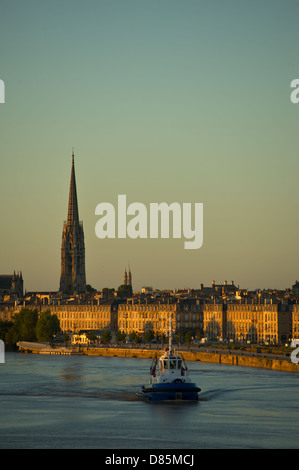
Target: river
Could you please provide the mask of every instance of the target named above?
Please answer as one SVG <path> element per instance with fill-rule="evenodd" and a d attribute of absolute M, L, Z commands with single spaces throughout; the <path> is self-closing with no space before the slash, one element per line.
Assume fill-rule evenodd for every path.
<path fill-rule="evenodd" d="M 299 374 L 244 367 L 196 362 L 188 362 L 190 375 L 202 390 L 197 403 L 145 403 L 136 396 L 139 386 L 147 382 L 151 359 L 83 356 L 48 356 L 7 352 L 4 364 L 0 364 L 0 449 L 84 449 L 88 448 L 105 449 L 258 449 L 299 448 Z"/>

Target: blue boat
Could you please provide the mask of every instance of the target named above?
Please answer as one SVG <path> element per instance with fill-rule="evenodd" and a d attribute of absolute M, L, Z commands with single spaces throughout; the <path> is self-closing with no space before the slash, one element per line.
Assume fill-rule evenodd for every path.
<path fill-rule="evenodd" d="M 175 351 L 172 345 L 172 339 L 171 316 L 169 322 L 169 346 L 160 358 L 155 357 L 150 368 L 150 376 L 149 383 L 141 387 L 141 390 L 136 394 L 141 398 L 147 401 L 187 400 L 193 401 L 198 400 L 198 394 L 201 390 L 196 384 L 192 382 L 188 374 L 188 370 L 185 362 L 183 358 L 179 353 Z"/>

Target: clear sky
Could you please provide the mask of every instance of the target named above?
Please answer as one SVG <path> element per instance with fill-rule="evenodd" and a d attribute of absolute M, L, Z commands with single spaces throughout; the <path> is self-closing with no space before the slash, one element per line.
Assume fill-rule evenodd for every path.
<path fill-rule="evenodd" d="M 79 212 L 85 232 L 87 282 L 98 289 L 120 286 L 124 269 L 130 262 L 134 290 L 146 284 L 158 288 L 198 287 L 202 283 L 232 281 L 244 288 L 287 288 L 299 277 L 299 227 L 298 210 L 299 140 L 298 136 L 299 106 L 290 102 L 290 81 L 299 77 L 298 38 L 299 1 L 293 0 L 0 0 L 0 77 L 5 83 L 5 104 L 0 104 L 0 273 L 5 274 L 22 269 L 26 290 L 57 290 L 59 286 L 61 237 L 67 210 L 72 148 L 74 146 Z M 95 234 L 95 207 L 101 202 L 117 203 L 117 194 L 126 194 L 128 202 L 202 202 L 204 206 L 204 242 L 200 250 L 184 250 L 183 240 L 163 239 L 98 239 Z"/>

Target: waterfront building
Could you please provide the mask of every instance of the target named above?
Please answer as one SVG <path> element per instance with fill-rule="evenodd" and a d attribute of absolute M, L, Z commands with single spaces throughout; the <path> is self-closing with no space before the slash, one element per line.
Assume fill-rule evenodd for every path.
<path fill-rule="evenodd" d="M 167 334 L 169 314 L 175 315 L 176 309 L 176 304 L 165 304 L 158 301 L 149 302 L 146 300 L 144 301 L 140 299 L 128 299 L 126 303 L 120 304 L 118 310 L 118 330 L 122 331 L 123 333 L 128 334 L 135 332 L 141 336 L 149 330 L 150 330 L 155 334 Z"/>
<path fill-rule="evenodd" d="M 182 339 L 188 331 L 194 338 L 203 336 L 209 340 L 263 344 L 286 344 L 292 339 L 299 339 L 299 304 L 287 291 L 284 298 L 281 292 L 277 293 L 275 298 L 274 292 L 247 292 L 246 297 L 242 297 L 237 301 L 234 295 L 230 299 L 226 292 L 224 299 L 219 292 L 219 297 L 215 298 L 215 293 L 211 296 L 191 290 L 169 291 L 146 291 L 141 294 L 137 294 L 128 299 L 116 296 L 102 297 L 99 293 L 92 295 L 67 296 L 52 292 L 37 292 L 27 293 L 22 299 L 16 300 L 9 299 L 0 303 L 0 320 L 13 320 L 13 315 L 25 307 L 31 309 L 37 309 L 40 314 L 47 310 L 59 317 L 61 332 L 78 332 L 82 330 L 99 330 L 108 329 L 114 332 L 118 330 L 127 334 L 135 332 L 142 337 L 149 331 L 156 335 L 167 335 L 169 315 L 172 315 L 174 333 L 180 333 Z"/>
<path fill-rule="evenodd" d="M 209 340 L 223 340 L 226 335 L 226 314 L 225 316 L 226 305 L 222 303 L 215 303 L 209 304 L 204 305 L 203 312 L 203 335 Z"/>
<path fill-rule="evenodd" d="M 60 322 L 61 331 L 64 332 L 70 331 L 75 332 L 82 330 L 99 330 L 106 329 L 117 330 L 117 318 L 118 302 L 113 299 L 108 299 L 102 303 L 92 304 L 64 304 L 52 305 L 50 308 L 52 314 L 56 314 Z"/>
<path fill-rule="evenodd" d="M 184 330 L 193 330 L 194 334 L 198 333 L 202 327 L 202 305 L 199 300 L 193 299 L 189 301 L 181 301 L 177 299 L 169 300 L 165 301 L 161 300 L 150 300 L 149 299 L 128 299 L 126 303 L 120 304 L 118 308 L 118 329 L 128 335 L 134 331 L 142 336 L 148 331 L 152 331 L 154 335 L 168 334 L 168 322 L 171 314 L 173 320 L 172 325 L 174 331 L 178 332 Z"/>
<path fill-rule="evenodd" d="M 293 305 L 292 314 L 292 338 L 295 339 L 299 339 L 299 304 L 295 304 Z"/>
<path fill-rule="evenodd" d="M 205 304 L 203 314 L 203 333 L 208 339 L 223 340 L 234 342 L 266 343 L 271 344 L 285 343 L 290 338 L 291 310 L 289 304 L 271 303 L 254 303 L 250 304 L 244 303 L 214 303 L 214 304 Z"/>
<path fill-rule="evenodd" d="M 182 298 L 177 301 L 176 324 L 176 332 L 183 332 L 192 331 L 194 336 L 198 335 L 202 335 L 203 325 L 203 308 L 204 304 L 203 300 L 195 298 Z"/>
<path fill-rule="evenodd" d="M 17 305 L 14 303 L 0 303 L 0 320 L 12 321 L 14 314 L 18 313 L 24 308 L 33 310 L 37 309 L 39 314 L 49 310 L 52 314 L 56 314 L 60 322 L 60 327 L 62 332 L 78 332 L 81 330 L 98 330 L 107 329 L 117 331 L 118 300 L 112 299 L 107 299 L 101 303 L 97 302 L 93 302 L 82 304 L 75 302 L 62 303 L 58 300 L 53 301 L 49 304 L 42 302 L 23 302 Z"/>
<path fill-rule="evenodd" d="M 86 291 L 85 257 L 85 248 L 83 227 L 83 223 L 79 221 L 79 216 L 76 185 L 74 159 L 74 151 L 72 157 L 72 161 L 70 187 L 69 195 L 68 212 L 67 220 L 64 224 L 63 229 L 61 251 L 61 265 L 60 288 L 60 292 L 67 294 L 78 294 Z"/>

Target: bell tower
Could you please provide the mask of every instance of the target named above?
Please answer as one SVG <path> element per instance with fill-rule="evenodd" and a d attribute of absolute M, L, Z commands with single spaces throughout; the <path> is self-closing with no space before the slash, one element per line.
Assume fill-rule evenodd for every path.
<path fill-rule="evenodd" d="M 61 251 L 61 266 L 60 287 L 60 291 L 67 294 L 78 294 L 86 291 L 85 257 L 85 248 L 83 227 L 83 223 L 79 221 L 79 217 L 76 185 L 74 159 L 74 150 L 72 156 L 72 161 L 70 187 L 69 196 L 67 221 L 65 221 L 63 227 Z"/>

